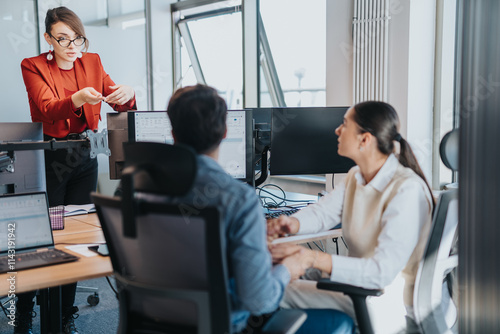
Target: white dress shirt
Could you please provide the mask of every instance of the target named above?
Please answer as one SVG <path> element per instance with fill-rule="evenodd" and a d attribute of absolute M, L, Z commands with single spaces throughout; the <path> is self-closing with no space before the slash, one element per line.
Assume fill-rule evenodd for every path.
<path fill-rule="evenodd" d="M 332 255 L 332 267 L 331 280 L 342 283 L 346 283 L 366 288 L 383 288 L 390 284 L 405 267 L 416 247 L 424 227 L 428 226 L 432 209 L 432 204 L 431 196 L 424 182 L 419 178 L 410 178 L 403 182 L 394 196 L 383 212 L 381 219 L 381 229 L 377 239 L 378 243 L 372 256 L 368 257 L 355 257 Z M 303 209 L 293 216 L 300 221 L 299 234 L 314 233 L 327 230 L 332 228 L 341 222 L 346 184 L 342 183 L 331 192 L 323 197 L 315 204 Z M 375 177 L 367 185 L 361 174 L 358 166 L 352 168 L 356 169 L 355 176 L 358 186 L 371 187 L 381 193 L 392 179 L 399 164 L 397 159 L 392 153 Z"/>

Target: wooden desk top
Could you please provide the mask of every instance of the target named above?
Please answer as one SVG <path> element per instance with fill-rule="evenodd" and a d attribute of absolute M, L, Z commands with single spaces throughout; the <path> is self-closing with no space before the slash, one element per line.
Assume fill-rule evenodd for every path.
<path fill-rule="evenodd" d="M 105 240 L 100 225 L 96 226 L 98 219 L 96 214 L 89 214 L 84 218 L 78 219 L 80 216 L 65 217 L 65 229 L 61 230 L 53 231 L 54 239 L 57 248 L 68 252 L 78 256 L 79 260 L 74 262 L 20 271 L 16 273 L 15 294 L 28 291 L 72 283 L 79 281 L 110 275 L 113 273 L 111 263 L 109 257 L 96 256 L 86 257 L 80 254 L 74 252 L 66 248 L 67 244 L 105 243 Z M 9 290 L 8 274 L 0 274 L 0 295 L 7 295 Z"/>
<path fill-rule="evenodd" d="M 92 225 L 100 228 L 101 227 L 100 222 L 96 213 L 92 213 L 90 214 L 78 215 L 65 218 L 66 220 L 64 221 L 73 221 L 82 222 L 86 224 Z"/>

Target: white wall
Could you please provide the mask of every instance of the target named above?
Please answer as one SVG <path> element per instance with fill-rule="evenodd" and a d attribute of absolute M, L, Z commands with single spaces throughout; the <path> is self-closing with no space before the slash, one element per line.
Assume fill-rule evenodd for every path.
<path fill-rule="evenodd" d="M 435 0 L 421 0 L 417 1 L 405 0 L 391 0 L 391 6 L 389 72 L 389 102 L 397 109 L 401 123 L 401 133 L 409 142 L 427 178 L 431 180 L 432 162 L 432 148 L 434 68 L 435 30 L 435 13 L 436 7 Z"/>
<path fill-rule="evenodd" d="M 410 143 L 425 174 L 430 179 L 432 164 L 432 141 L 434 61 L 435 0 L 391 0 L 389 30 L 389 71 L 388 100 L 396 109 L 400 118 L 401 126 L 401 133 Z M 352 94 L 352 51 L 349 47 L 352 43 L 351 31 L 353 14 L 353 3 L 349 0 L 327 1 L 327 105 L 331 106 L 342 105 L 351 105 L 353 101 Z M 332 182 L 327 179 L 327 186 Z M 335 183 L 341 180 L 336 178 Z"/>
<path fill-rule="evenodd" d="M 20 63 L 24 58 L 33 56 L 37 51 L 37 32 L 36 25 L 32 23 L 34 20 L 34 1 L 26 0 L 21 1 L 0 1 L 0 71 L 1 75 L 0 86 L 0 99 L 2 102 L 0 109 L 0 122 L 31 122 L 28 101 L 26 90 L 22 78 Z"/>
<path fill-rule="evenodd" d="M 153 110 L 166 110 L 167 104 L 173 92 L 173 85 L 172 44 L 172 25 L 170 11 L 170 3 L 178 2 L 174 0 L 149 0 L 151 12 L 152 44 L 152 55 L 153 91 Z"/>
<path fill-rule="evenodd" d="M 352 36 L 353 0 L 337 0 L 335 1 L 327 1 L 326 10 L 327 19 L 326 46 L 326 106 L 348 106 L 352 105 L 353 99 L 353 83 L 352 40 Z"/>

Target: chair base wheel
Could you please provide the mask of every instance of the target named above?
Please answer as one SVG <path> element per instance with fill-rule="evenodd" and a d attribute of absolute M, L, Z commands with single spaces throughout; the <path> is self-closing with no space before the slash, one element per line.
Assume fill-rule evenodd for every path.
<path fill-rule="evenodd" d="M 98 293 L 97 292 L 93 294 L 88 296 L 87 301 L 87 302 L 90 306 L 94 306 L 98 305 L 100 300 L 99 297 Z"/>

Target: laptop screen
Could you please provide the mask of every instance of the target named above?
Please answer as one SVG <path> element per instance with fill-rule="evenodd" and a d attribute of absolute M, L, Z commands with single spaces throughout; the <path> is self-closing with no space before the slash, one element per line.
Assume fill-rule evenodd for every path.
<path fill-rule="evenodd" d="M 46 193 L 26 193 L 12 195 L 0 196 L 0 252 L 4 253 L 8 251 L 9 241 L 11 242 L 11 247 L 15 245 L 16 251 L 25 249 L 43 247 L 48 247 L 53 245 L 53 240 L 47 202 Z"/>

